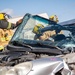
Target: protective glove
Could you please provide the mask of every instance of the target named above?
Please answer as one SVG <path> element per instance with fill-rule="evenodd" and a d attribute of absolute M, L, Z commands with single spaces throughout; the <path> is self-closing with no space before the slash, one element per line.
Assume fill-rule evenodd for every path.
<path fill-rule="evenodd" d="M 16 22 L 16 26 L 20 25 L 21 24 L 23 19 L 21 19 Z"/>

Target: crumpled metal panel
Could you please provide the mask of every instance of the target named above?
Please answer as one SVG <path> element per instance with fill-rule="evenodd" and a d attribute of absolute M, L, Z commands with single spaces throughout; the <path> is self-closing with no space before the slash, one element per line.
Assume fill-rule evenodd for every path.
<path fill-rule="evenodd" d="M 0 75 L 55 75 L 57 72 L 57 75 L 58 75 L 58 72 L 62 74 L 63 75 L 71 75 L 71 71 L 69 69 L 67 65 L 63 60 L 62 58 L 58 57 L 47 57 L 45 58 L 41 58 L 27 63 L 31 63 L 29 64 L 25 64 L 28 62 L 21 63 L 15 66 L 10 69 L 11 68 L 7 69 L 6 68 L 2 70 L 1 68 L 0 70 Z M 31 66 L 32 67 L 29 66 L 30 64 Z M 6 74 L 3 73 L 4 71 L 5 73 Z"/>

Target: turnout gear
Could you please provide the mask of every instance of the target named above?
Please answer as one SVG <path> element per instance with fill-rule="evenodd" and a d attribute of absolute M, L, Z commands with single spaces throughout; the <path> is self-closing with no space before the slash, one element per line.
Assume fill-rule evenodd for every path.
<path fill-rule="evenodd" d="M 4 29 L 5 33 L 4 36 L 6 41 L 10 41 L 11 37 L 12 39 L 13 34 L 13 30 L 9 29 L 9 30 Z"/>
<path fill-rule="evenodd" d="M 5 36 L 4 38 L 5 33 L 3 29 L 0 29 L 0 43 L 3 42 L 5 42 Z"/>
<path fill-rule="evenodd" d="M 3 20 L 0 20 L 0 28 L 3 29 L 14 29 L 16 25 L 7 21 Z"/>
<path fill-rule="evenodd" d="M 51 15 L 49 19 L 57 23 L 59 21 L 57 16 L 56 15 L 52 15 L 52 17 Z"/>
<path fill-rule="evenodd" d="M 6 30 L 8 29 L 0 29 L 0 50 L 1 50 L 8 44 L 10 40 L 13 35 L 13 30 L 10 29 Z"/>
<path fill-rule="evenodd" d="M 56 35 L 56 31 L 54 30 L 52 31 L 46 31 L 42 34 L 43 35 L 39 37 L 40 40 L 44 40 L 43 41 L 48 39 L 55 35 Z M 57 34 L 63 34 L 63 32 L 61 31 Z"/>
<path fill-rule="evenodd" d="M 1 50 L 8 44 L 10 40 L 13 35 L 13 30 L 10 30 L 16 28 L 17 26 L 21 24 L 22 20 L 21 18 L 20 20 L 15 23 L 17 24 L 15 24 L 8 22 L 8 18 L 10 18 L 10 16 L 8 14 L 4 13 L 0 13 L 0 29 L 1 27 L 0 32 L 0 50 Z"/>
<path fill-rule="evenodd" d="M 4 48 L 4 46 L 0 45 L 0 50 L 1 52 Z"/>
<path fill-rule="evenodd" d="M 45 27 L 41 24 L 37 24 L 37 26 L 36 24 L 33 30 L 33 33 L 38 34 L 40 33 L 39 30 L 40 29 Z"/>
<path fill-rule="evenodd" d="M 5 13 L 0 13 L 0 50 L 1 50 L 8 44 L 10 40 L 13 35 L 13 30 L 10 30 L 15 28 L 23 21 L 21 20 L 17 21 L 17 23 L 15 24 L 8 22 L 7 20 L 9 17 L 10 16 Z"/>

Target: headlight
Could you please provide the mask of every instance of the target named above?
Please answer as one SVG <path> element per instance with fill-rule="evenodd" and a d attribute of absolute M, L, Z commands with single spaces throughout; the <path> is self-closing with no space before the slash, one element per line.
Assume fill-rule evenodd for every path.
<path fill-rule="evenodd" d="M 5 75 L 27 75 L 32 68 L 32 63 L 30 62 L 25 62 L 20 64 L 19 64 L 15 66 L 11 69 L 8 71 L 7 71 Z"/>

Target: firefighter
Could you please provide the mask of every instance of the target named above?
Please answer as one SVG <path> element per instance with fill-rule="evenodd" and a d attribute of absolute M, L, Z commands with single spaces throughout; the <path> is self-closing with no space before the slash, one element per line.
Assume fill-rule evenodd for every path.
<path fill-rule="evenodd" d="M 40 40 L 44 41 L 50 38 L 50 36 L 55 35 L 55 31 L 45 31 L 44 33 L 40 33 L 39 29 L 45 28 L 44 27 L 44 25 L 40 24 L 39 24 L 35 25 L 35 27 L 33 29 L 33 33 L 35 33 L 36 34 L 34 38 L 36 40 Z"/>
<path fill-rule="evenodd" d="M 49 17 L 49 19 L 57 23 L 59 22 L 57 15 L 53 15 Z"/>
<path fill-rule="evenodd" d="M 45 41 L 43 40 L 51 39 L 49 38 L 56 35 L 56 31 L 54 30 L 52 31 L 48 30 L 50 31 L 46 31 L 42 34 L 43 35 L 39 37 L 39 39 Z M 50 16 L 49 20 L 54 21 L 56 23 L 60 22 L 59 21 L 57 16 L 55 15 L 51 15 L 53 16 Z M 63 32 L 61 31 L 57 34 L 63 34 Z M 52 39 L 50 40 L 54 42 L 54 40 Z"/>
<path fill-rule="evenodd" d="M 49 38 L 56 35 L 56 31 L 54 30 L 52 31 L 48 30 L 50 31 L 46 31 L 42 34 L 43 35 L 39 37 L 39 39 L 45 41 L 43 40 L 51 39 Z M 60 22 L 59 21 L 57 16 L 56 15 L 52 15 L 52 17 L 51 15 L 49 19 L 55 22 L 56 23 Z M 63 32 L 61 31 L 57 34 L 63 34 Z M 54 40 L 52 39 L 50 40 L 54 42 Z"/>
<path fill-rule="evenodd" d="M 0 49 L 1 51 L 4 47 L 5 46 L 7 45 L 11 38 L 13 34 L 13 30 L 11 30 L 15 28 L 19 25 L 21 25 L 19 24 L 23 21 L 22 20 L 21 18 L 20 20 L 16 22 L 16 24 L 8 22 L 9 15 L 8 15 L 5 13 L 0 13 Z"/>
<path fill-rule="evenodd" d="M 44 41 L 50 39 L 50 37 L 55 36 L 56 35 L 56 31 L 55 30 L 51 31 L 49 30 L 47 31 L 46 31 L 41 35 L 38 37 L 38 39 Z M 38 26 L 38 25 L 35 26 L 33 30 L 35 34 L 36 33 L 39 33 L 38 29 L 39 30 L 40 27 L 41 28 L 45 27 L 44 26 L 40 24 L 39 23 L 39 28 Z M 52 15 L 52 17 L 51 15 L 49 19 L 57 23 L 59 21 L 57 16 L 56 15 Z M 61 31 L 57 34 L 63 34 L 63 32 Z M 54 41 L 52 38 L 51 41 Z"/>
<path fill-rule="evenodd" d="M 16 24 L 8 22 L 7 18 L 7 14 L 5 13 L 0 13 L 0 28 L 3 29 L 14 29 L 15 28 L 21 23 L 22 19 L 16 22 Z"/>

